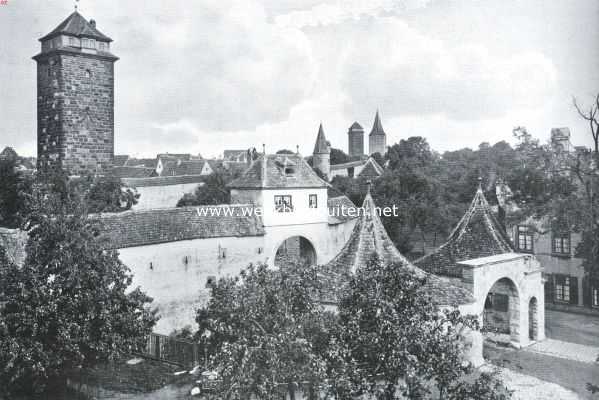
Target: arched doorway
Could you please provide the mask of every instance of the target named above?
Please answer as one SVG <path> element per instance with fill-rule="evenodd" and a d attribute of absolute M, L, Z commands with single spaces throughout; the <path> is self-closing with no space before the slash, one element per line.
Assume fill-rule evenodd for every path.
<path fill-rule="evenodd" d="M 520 315 L 519 304 L 519 296 L 517 288 L 513 281 L 508 278 L 502 278 L 495 282 L 488 293 L 485 302 L 483 314 L 483 325 L 484 331 L 495 336 L 499 341 L 508 340 L 512 342 L 519 342 L 519 333 L 520 329 L 519 322 Z"/>
<path fill-rule="evenodd" d="M 538 340 L 538 303 L 536 297 L 532 297 L 529 302 L 528 312 L 530 317 L 528 318 L 529 324 L 529 340 Z"/>
<path fill-rule="evenodd" d="M 283 241 L 276 251 L 274 262 L 275 266 L 287 264 L 314 265 L 317 261 L 315 248 L 309 240 L 302 236 L 294 236 Z"/>

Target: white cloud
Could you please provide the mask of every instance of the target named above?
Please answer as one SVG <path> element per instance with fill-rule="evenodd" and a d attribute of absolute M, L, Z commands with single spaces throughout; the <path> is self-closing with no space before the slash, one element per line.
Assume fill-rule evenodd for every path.
<path fill-rule="evenodd" d="M 539 53 L 527 52 L 504 55 L 490 51 L 482 45 L 474 44 L 449 45 L 441 40 L 432 39 L 415 30 L 397 18 L 379 18 L 371 23 L 361 26 L 354 30 L 344 57 L 341 83 L 347 94 L 346 112 L 351 116 L 381 107 L 388 116 L 415 114 L 423 115 L 442 113 L 454 120 L 474 120 L 488 118 L 498 118 L 515 109 L 533 109 L 553 96 L 558 74 L 550 59 Z"/>
<path fill-rule="evenodd" d="M 335 2 L 328 2 L 319 4 L 305 10 L 292 11 L 286 14 L 280 15 L 275 18 L 277 25 L 282 26 L 290 26 L 298 28 L 319 26 L 320 25 L 324 26 L 338 24 L 348 20 L 357 20 L 364 16 L 376 16 L 382 13 L 387 12 L 405 10 L 410 10 L 425 7 L 433 0 L 338 0 Z"/>
<path fill-rule="evenodd" d="M 150 0 L 143 3 L 143 10 L 139 10 L 139 3 L 125 3 L 90 6 L 89 15 L 100 13 L 109 17 L 107 21 L 98 21 L 98 27 L 116 39 L 112 50 L 122 59 L 117 62 L 117 79 L 121 92 L 117 93 L 118 99 L 128 110 L 142 118 L 149 116 L 157 123 L 167 123 L 184 119 L 192 121 L 202 129 L 219 131 L 235 129 L 250 129 L 262 123 L 285 120 L 291 108 L 303 100 L 312 86 L 315 70 L 310 43 L 300 30 L 276 26 L 267 17 L 261 5 L 251 0 L 205 0 L 181 3 L 176 7 L 166 6 L 164 1 Z M 120 15 L 136 16 L 127 19 Z"/>

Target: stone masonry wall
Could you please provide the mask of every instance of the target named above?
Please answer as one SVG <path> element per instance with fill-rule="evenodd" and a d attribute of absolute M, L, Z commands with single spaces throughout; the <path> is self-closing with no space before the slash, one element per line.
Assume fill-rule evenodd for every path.
<path fill-rule="evenodd" d="M 114 60 L 88 55 L 58 53 L 41 58 L 38 62 L 38 151 L 40 167 L 52 165 L 61 166 L 74 175 L 104 169 L 112 163 L 114 154 Z"/>

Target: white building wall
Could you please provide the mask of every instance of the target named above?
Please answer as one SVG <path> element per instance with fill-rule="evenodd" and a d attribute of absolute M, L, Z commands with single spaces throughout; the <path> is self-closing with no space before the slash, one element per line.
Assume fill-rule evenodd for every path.
<path fill-rule="evenodd" d="M 206 284 L 209 277 L 220 277 L 234 275 L 251 263 L 266 262 L 264 250 L 264 236 L 238 238 L 232 237 L 188 240 L 119 249 L 121 261 L 130 268 L 134 276 L 132 287 L 140 286 L 148 295 L 154 298 L 153 305 L 158 307 L 162 317 L 154 330 L 159 333 L 168 334 L 187 325 L 195 326 L 195 311 L 208 295 Z M 183 261 L 187 256 L 187 264 Z"/>
<path fill-rule="evenodd" d="M 135 187 L 136 191 L 140 194 L 140 197 L 137 204 L 132 207 L 133 210 L 139 210 L 161 208 L 176 207 L 177 203 L 185 194 L 194 192 L 199 185 L 198 183 L 185 183 L 187 184 L 182 184 L 159 186 Z"/>

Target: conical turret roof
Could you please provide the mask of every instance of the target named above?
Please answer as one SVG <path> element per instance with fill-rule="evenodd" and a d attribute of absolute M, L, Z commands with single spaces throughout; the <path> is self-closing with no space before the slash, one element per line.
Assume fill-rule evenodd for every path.
<path fill-rule="evenodd" d="M 431 275 L 410 263 L 397 249 L 389 237 L 380 219 L 374 201 L 368 191 L 361 209 L 359 209 L 360 215 L 348 240 L 343 248 L 336 257 L 323 267 L 323 277 L 330 287 L 329 296 L 335 298 L 347 283 L 350 277 L 359 267 L 365 265 L 375 253 L 383 263 L 387 264 L 391 263 L 395 264 L 400 268 L 404 268 L 421 277 L 428 277 L 424 290 L 432 295 L 433 299 L 440 305 L 451 305 L 466 304 L 473 301 L 472 295 L 467 289 L 456 286 L 448 279 Z M 333 298 L 326 301 L 334 301 Z"/>
<path fill-rule="evenodd" d="M 330 148 L 326 139 L 323 128 L 322 123 L 321 123 L 319 127 L 319 128 L 315 145 L 313 153 L 314 154 L 330 153 Z"/>
<path fill-rule="evenodd" d="M 513 247 L 505 231 L 493 213 L 485 197 L 480 184 L 469 208 L 450 234 L 446 243 L 430 254 L 415 261 L 416 265 L 429 272 L 442 275 L 455 276 L 461 276 L 461 268 L 456 264 L 462 261 L 483 257 L 514 252 Z"/>
<path fill-rule="evenodd" d="M 369 135 L 369 136 L 378 135 L 386 135 L 386 134 L 382 126 L 382 125 L 380 117 L 378 109 L 375 116 L 374 124 L 373 122 L 373 127 Z"/>

